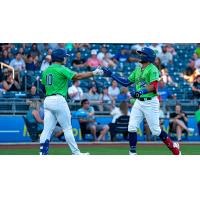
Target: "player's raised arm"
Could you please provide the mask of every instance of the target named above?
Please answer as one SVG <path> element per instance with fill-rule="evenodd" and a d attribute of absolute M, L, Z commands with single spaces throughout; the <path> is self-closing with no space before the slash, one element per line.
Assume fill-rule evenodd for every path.
<path fill-rule="evenodd" d="M 113 73 L 109 68 L 105 67 L 103 67 L 102 70 L 104 71 L 104 75 L 108 77 L 110 77 L 117 81 L 118 83 L 126 87 L 130 86 L 130 85 L 134 83 L 132 82 L 127 78 L 122 77 L 117 74 L 113 74 Z"/>

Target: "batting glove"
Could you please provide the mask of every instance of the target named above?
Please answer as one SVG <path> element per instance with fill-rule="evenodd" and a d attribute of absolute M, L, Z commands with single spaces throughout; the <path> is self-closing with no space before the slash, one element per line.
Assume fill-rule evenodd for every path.
<path fill-rule="evenodd" d="M 133 98 L 140 98 L 141 95 L 149 93 L 148 92 L 148 90 L 146 89 L 142 90 L 136 92 L 135 90 L 132 90 L 130 93 Z"/>
<path fill-rule="evenodd" d="M 92 72 L 93 74 L 93 76 L 97 76 L 98 75 L 102 76 L 104 73 L 104 71 L 102 69 L 98 68 Z"/>
<path fill-rule="evenodd" d="M 112 71 L 107 67 L 102 67 L 103 72 L 104 70 L 104 75 L 108 77 L 111 77 L 112 75 Z"/>

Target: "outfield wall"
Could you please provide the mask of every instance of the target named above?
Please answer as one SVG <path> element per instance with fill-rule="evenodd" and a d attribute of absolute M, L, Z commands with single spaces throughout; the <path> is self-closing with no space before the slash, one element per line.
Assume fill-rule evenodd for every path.
<path fill-rule="evenodd" d="M 22 116 L 0 116 L 0 143 L 7 142 L 31 142 L 30 138 L 23 120 Z M 190 134 L 188 138 L 189 141 L 200 141 L 200 137 L 196 136 L 197 130 L 196 122 L 195 121 L 194 117 L 189 117 L 189 121 L 188 123 L 189 127 L 195 128 L 194 134 Z M 76 141 L 82 141 L 80 130 L 79 122 L 78 122 L 77 118 L 72 118 L 72 123 L 74 135 L 76 139 Z M 112 118 L 108 116 L 102 116 L 96 118 L 99 123 L 103 124 L 107 124 L 111 122 Z M 145 140 L 145 136 L 143 134 L 143 128 L 141 125 L 141 128 L 138 132 L 138 140 L 141 141 Z M 164 127 L 164 128 L 167 132 L 168 129 L 168 120 L 165 120 Z M 106 136 L 106 140 L 109 141 L 110 137 L 108 133 Z M 89 140 L 91 137 L 91 135 L 88 135 Z"/>

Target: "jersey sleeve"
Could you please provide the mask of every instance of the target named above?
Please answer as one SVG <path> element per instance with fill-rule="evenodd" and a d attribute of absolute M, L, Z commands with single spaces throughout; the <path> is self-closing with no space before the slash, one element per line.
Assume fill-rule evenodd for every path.
<path fill-rule="evenodd" d="M 152 68 L 150 71 L 149 75 L 149 79 L 150 83 L 156 81 L 160 80 L 159 79 L 159 70 L 155 67 L 156 68 Z"/>
<path fill-rule="evenodd" d="M 129 75 L 128 79 L 129 81 L 134 83 L 135 82 L 135 78 L 136 70 L 135 70 Z"/>
<path fill-rule="evenodd" d="M 42 84 L 45 85 L 45 72 L 43 72 L 42 75 Z"/>
<path fill-rule="evenodd" d="M 63 67 L 62 69 L 62 73 L 68 80 L 72 80 L 72 79 L 76 74 L 77 73 L 67 68 Z"/>

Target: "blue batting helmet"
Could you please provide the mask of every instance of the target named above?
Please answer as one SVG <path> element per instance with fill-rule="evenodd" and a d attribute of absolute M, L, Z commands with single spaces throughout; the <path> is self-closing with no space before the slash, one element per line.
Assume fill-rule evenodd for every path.
<path fill-rule="evenodd" d="M 59 48 L 54 50 L 53 51 L 51 56 L 52 58 L 52 62 L 64 62 L 64 58 L 70 55 L 68 54 L 67 54 L 66 50 L 61 48 Z"/>
<path fill-rule="evenodd" d="M 137 51 L 137 52 L 140 56 L 141 61 L 146 62 L 154 63 L 156 57 L 156 53 L 150 48 L 146 47 L 144 48 L 140 51 Z"/>

